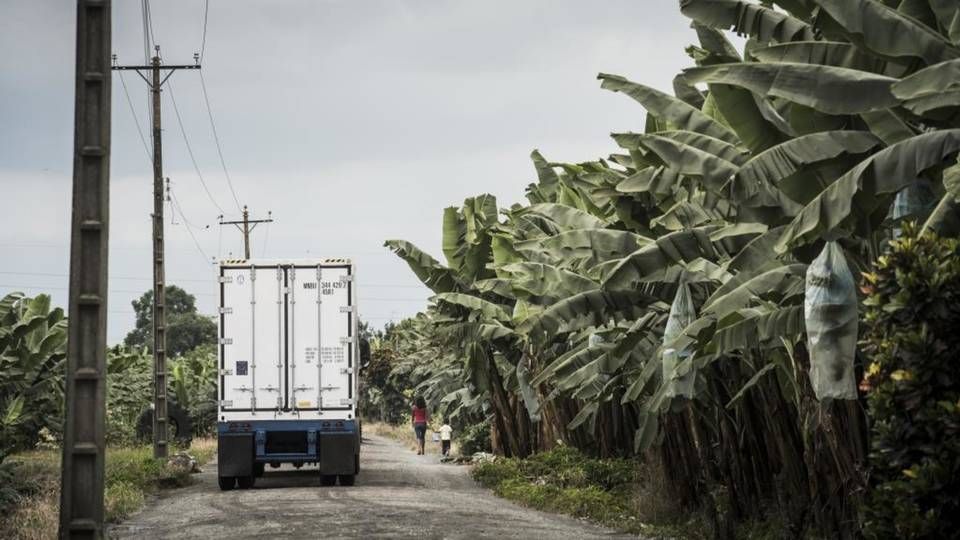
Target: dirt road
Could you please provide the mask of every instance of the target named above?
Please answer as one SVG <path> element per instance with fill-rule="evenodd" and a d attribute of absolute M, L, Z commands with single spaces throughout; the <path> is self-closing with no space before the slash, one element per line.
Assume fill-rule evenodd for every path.
<path fill-rule="evenodd" d="M 510 538 L 578 539 L 585 538 L 631 538 L 570 518 L 526 509 L 499 498 L 474 483 L 466 467 L 439 464 L 436 456 L 418 456 L 393 441 L 371 436 L 364 439 L 360 474 L 354 487 L 320 487 L 316 468 L 267 470 L 266 476 L 258 479 L 254 489 L 222 492 L 217 488 L 215 464 L 207 465 L 195 485 L 168 493 L 128 520 L 110 529 L 110 537 L 146 539 L 169 538 L 228 538 L 232 540 L 244 538 L 434 538 L 441 539 Z"/>

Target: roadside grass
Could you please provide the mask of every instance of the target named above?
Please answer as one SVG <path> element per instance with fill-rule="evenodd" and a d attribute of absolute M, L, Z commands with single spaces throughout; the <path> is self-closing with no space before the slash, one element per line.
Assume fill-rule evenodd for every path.
<path fill-rule="evenodd" d="M 562 446 L 549 451 L 536 454 L 525 459 L 501 458 L 476 464 L 471 471 L 473 478 L 499 496 L 539 510 L 564 514 L 591 521 L 600 525 L 649 538 L 701 538 L 703 534 L 699 525 L 699 516 L 683 515 L 665 496 L 665 484 L 657 471 L 630 459 L 597 459 L 587 457 L 574 448 Z"/>
<path fill-rule="evenodd" d="M 61 451 L 57 449 L 32 451 L 13 455 L 6 460 L 14 465 L 13 488 L 18 494 L 15 504 L 0 516 L 0 538 L 15 540 L 43 540 L 56 538 L 59 516 Z M 161 489 L 185 486 L 192 482 L 189 472 L 171 470 L 165 463 L 153 458 L 151 446 L 107 448 L 105 475 L 105 520 L 110 523 L 118 523 L 144 506 L 147 496 Z M 195 439 L 188 451 L 201 466 L 211 460 L 216 450 L 216 439 Z"/>
<path fill-rule="evenodd" d="M 417 448 L 417 442 L 413 428 L 410 424 L 399 425 L 395 425 L 379 422 L 373 422 L 364 420 L 363 423 L 363 433 L 368 434 L 385 437 L 400 442 L 407 448 L 412 451 L 416 452 Z M 441 451 L 441 442 L 432 442 L 432 436 L 435 429 L 439 429 L 439 426 L 430 425 L 426 434 L 425 453 L 439 456 Z M 450 455 L 453 456 L 459 455 L 459 446 L 456 440 L 456 432 L 451 445 Z"/>

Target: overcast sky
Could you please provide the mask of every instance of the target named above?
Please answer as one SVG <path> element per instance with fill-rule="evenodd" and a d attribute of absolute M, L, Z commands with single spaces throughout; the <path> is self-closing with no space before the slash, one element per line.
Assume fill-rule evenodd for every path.
<path fill-rule="evenodd" d="M 598 89 L 597 72 L 611 72 L 669 91 L 673 75 L 690 63 L 683 48 L 696 39 L 674 0 L 535 1 L 211 0 L 203 70 L 224 157 L 237 197 L 258 218 L 272 210 L 276 223 L 257 228 L 253 235 L 255 257 L 348 256 L 357 262 L 361 317 L 378 326 L 424 309 L 428 294 L 400 259 L 381 246 L 387 237 L 410 240 L 440 259 L 441 210 L 477 193 L 493 193 L 502 207 L 522 200 L 524 188 L 535 176 L 527 155 L 537 147 L 550 160 L 576 162 L 604 157 L 616 149 L 609 132 L 643 129 L 644 110 L 628 98 Z M 66 305 L 72 168 L 75 19 L 74 3 L 61 0 L 4 0 L 0 14 L 0 296 L 17 289 L 30 295 L 49 291 L 57 305 Z M 177 71 L 163 97 L 163 154 L 165 174 L 201 249 L 195 246 L 182 216 L 167 213 L 167 280 L 197 295 L 201 311 L 212 314 L 215 303 L 212 258 L 243 253 L 238 231 L 217 226 L 218 204 L 230 220 L 239 214 L 218 157 L 196 71 Z M 145 131 L 149 126 L 146 86 L 133 72 L 123 75 L 133 104 L 132 113 L 118 76 L 114 75 L 112 120 L 109 343 L 120 341 L 133 325 L 132 300 L 150 287 L 152 171 L 133 116 Z M 166 64 L 190 63 L 201 47 L 204 1 L 153 1 L 153 31 Z M 141 1 L 113 0 L 113 50 L 123 65 L 144 62 Z M 176 100 L 190 144 L 213 200 L 206 195 L 192 164 L 170 100 Z"/>

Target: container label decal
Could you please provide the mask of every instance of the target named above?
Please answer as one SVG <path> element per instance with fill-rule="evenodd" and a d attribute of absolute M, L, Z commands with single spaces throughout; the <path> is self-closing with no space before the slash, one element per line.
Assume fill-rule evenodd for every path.
<path fill-rule="evenodd" d="M 322 363 L 341 363 L 345 361 L 344 351 L 344 347 L 322 347 L 321 352 Z"/>
<path fill-rule="evenodd" d="M 236 368 L 235 372 L 237 376 L 244 376 L 248 375 L 248 361 L 236 361 Z"/>

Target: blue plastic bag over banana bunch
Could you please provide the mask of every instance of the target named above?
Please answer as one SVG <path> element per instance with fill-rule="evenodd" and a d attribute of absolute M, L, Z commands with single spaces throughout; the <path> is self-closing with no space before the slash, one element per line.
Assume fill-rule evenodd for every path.
<path fill-rule="evenodd" d="M 678 290 L 670 310 L 664 333 L 664 344 L 665 348 L 662 353 L 662 372 L 666 397 L 684 397 L 690 399 L 694 396 L 694 374 L 690 360 L 691 352 L 688 348 L 678 351 L 668 345 L 686 328 L 696 320 L 696 311 L 688 285 L 683 282 Z"/>
<path fill-rule="evenodd" d="M 858 318 L 858 305 L 854 278 L 847 264 L 841 247 L 831 240 L 808 268 L 806 276 L 805 303 L 805 321 L 810 358 L 810 376 L 813 389 L 818 401 L 829 398 L 851 400 L 857 399 L 854 369 L 854 360 L 857 340 Z"/>

